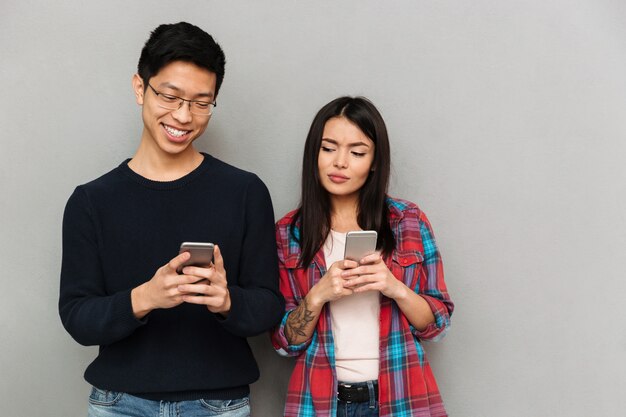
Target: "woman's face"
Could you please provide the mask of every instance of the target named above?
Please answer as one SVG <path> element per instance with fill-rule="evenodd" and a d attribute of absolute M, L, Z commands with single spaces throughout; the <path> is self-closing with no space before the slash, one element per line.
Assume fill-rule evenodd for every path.
<path fill-rule="evenodd" d="M 356 198 L 360 189 L 368 178 L 374 157 L 375 147 L 374 142 L 365 135 L 354 123 L 340 116 L 329 119 L 324 126 L 321 145 L 318 158 L 318 167 L 321 184 L 331 196 L 343 198 L 347 197 Z"/>

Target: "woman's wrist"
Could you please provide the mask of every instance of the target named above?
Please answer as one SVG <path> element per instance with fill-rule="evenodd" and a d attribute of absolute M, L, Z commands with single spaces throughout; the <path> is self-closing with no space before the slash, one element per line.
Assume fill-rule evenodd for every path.
<path fill-rule="evenodd" d="M 412 291 L 403 283 L 394 278 L 393 282 L 395 287 L 392 291 L 390 298 L 394 299 L 396 302 L 400 302 L 404 301 L 408 299 Z"/>
<path fill-rule="evenodd" d="M 314 286 L 306 296 L 305 298 L 307 302 L 308 307 L 312 310 L 316 311 L 321 310 L 321 309 L 325 303 L 317 294 L 317 292 L 315 286 Z"/>

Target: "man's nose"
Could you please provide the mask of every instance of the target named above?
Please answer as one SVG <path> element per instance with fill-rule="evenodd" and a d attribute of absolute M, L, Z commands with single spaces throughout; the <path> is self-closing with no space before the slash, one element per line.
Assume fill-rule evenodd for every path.
<path fill-rule="evenodd" d="M 189 123 L 192 119 L 192 114 L 190 110 L 191 103 L 186 101 L 182 101 L 178 109 L 172 112 L 172 116 L 178 121 L 182 123 Z"/>

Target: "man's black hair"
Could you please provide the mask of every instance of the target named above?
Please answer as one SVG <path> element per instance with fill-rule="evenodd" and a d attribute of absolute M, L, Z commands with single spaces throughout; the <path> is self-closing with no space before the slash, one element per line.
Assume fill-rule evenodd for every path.
<path fill-rule="evenodd" d="M 138 73 L 144 82 L 144 89 L 146 88 L 151 77 L 155 76 L 163 67 L 174 61 L 182 61 L 189 62 L 216 74 L 216 87 L 215 96 L 217 96 L 224 77 L 225 65 L 225 56 L 223 51 L 210 35 L 198 27 L 186 22 L 182 22 L 174 24 L 162 24 L 153 31 L 143 47 L 138 65 Z"/>

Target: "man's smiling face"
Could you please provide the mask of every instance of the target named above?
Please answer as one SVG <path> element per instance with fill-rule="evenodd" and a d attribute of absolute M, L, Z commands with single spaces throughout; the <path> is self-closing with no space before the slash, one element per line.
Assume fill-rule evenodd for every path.
<path fill-rule="evenodd" d="M 159 105 L 159 98 L 155 92 L 180 97 L 189 100 L 197 100 L 211 102 L 215 101 L 216 74 L 192 63 L 183 61 L 174 61 L 165 66 L 154 76 L 148 82 L 155 89 L 149 88 L 137 74 L 134 78 L 133 83 L 138 104 L 142 105 L 142 115 L 144 126 L 142 141 L 157 151 L 173 155 L 183 153 L 205 130 L 210 119 L 210 115 L 200 115 L 191 113 L 188 102 L 184 102 L 178 109 L 172 110 L 164 108 Z"/>

